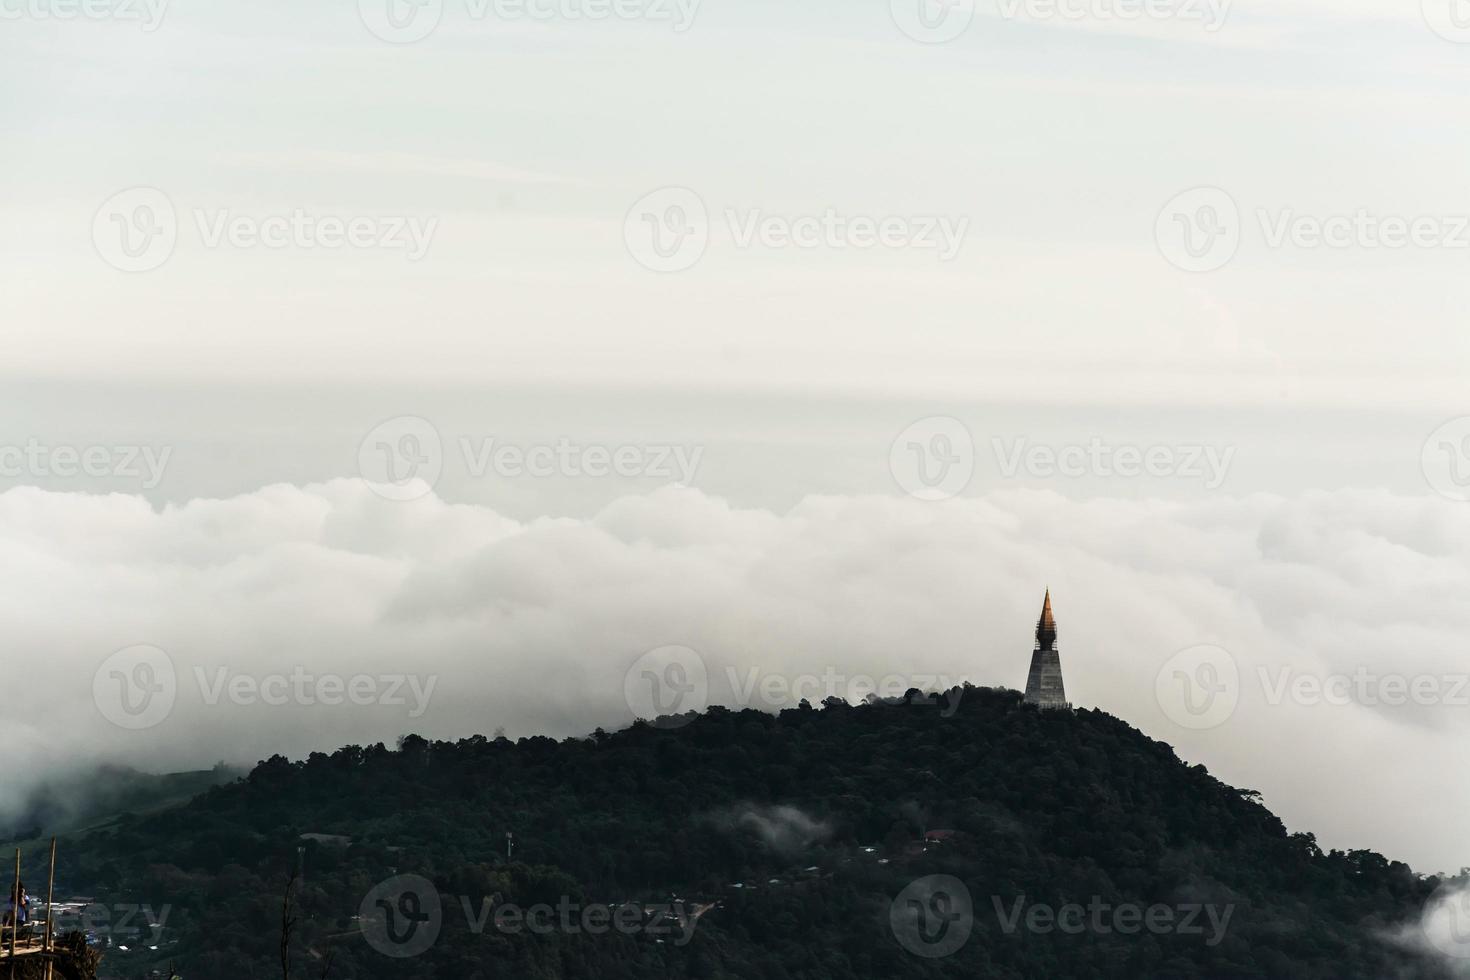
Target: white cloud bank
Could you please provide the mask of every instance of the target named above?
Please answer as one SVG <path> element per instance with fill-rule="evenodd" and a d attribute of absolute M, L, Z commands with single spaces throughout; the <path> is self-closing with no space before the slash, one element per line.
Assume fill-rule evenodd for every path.
<path fill-rule="evenodd" d="M 1372 847 L 1429 872 L 1470 864 L 1463 828 L 1470 797 L 1463 750 L 1470 694 L 1454 678 L 1470 673 L 1470 509 L 1440 500 L 1358 491 L 1169 502 L 1065 499 L 1052 493 L 1013 491 L 939 505 L 882 497 L 811 497 L 785 514 L 737 509 L 697 491 L 671 488 L 614 502 L 590 520 L 511 521 L 488 509 L 428 498 L 409 504 L 386 502 L 355 480 L 300 487 L 276 485 L 237 497 L 152 510 L 141 498 L 12 490 L 0 496 L 0 630 L 6 650 L 0 729 L 9 756 L 33 771 L 96 756 L 162 770 L 392 740 L 409 730 L 444 739 L 489 732 L 579 734 L 629 721 L 623 674 L 646 651 L 675 643 L 697 650 L 709 667 L 711 700 L 730 704 L 753 677 L 936 677 L 993 686 L 1023 686 L 1042 588 L 1053 589 L 1069 697 L 1119 715 L 1235 784 L 1258 789 L 1292 829 L 1313 830 L 1325 846 Z M 1200 643 L 1230 650 L 1242 675 L 1238 708 L 1216 728 L 1192 730 L 1159 704 L 1154 681 L 1166 660 Z M 179 681 L 172 711 L 146 730 L 120 729 L 95 704 L 93 680 L 111 653 L 140 643 L 166 650 Z M 1364 704 L 1291 693 L 1300 678 L 1364 675 L 1433 682 L 1430 704 Z M 385 704 L 299 704 L 292 677 L 413 675 Z M 1382 703 L 1397 700 L 1390 682 L 1370 681 L 1366 694 Z M 0 799 L 15 800 L 21 779 L 8 767 Z"/>

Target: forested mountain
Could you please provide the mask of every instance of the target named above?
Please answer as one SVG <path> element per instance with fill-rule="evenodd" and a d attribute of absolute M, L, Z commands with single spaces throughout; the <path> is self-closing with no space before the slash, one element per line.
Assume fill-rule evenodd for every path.
<path fill-rule="evenodd" d="M 254 980 L 281 976 L 282 899 L 294 871 L 289 949 L 291 976 L 351 980 L 539 980 L 543 978 L 805 980 L 848 978 L 1438 977 L 1437 967 L 1384 938 L 1417 916 L 1438 883 L 1369 851 L 1323 853 L 1309 834 L 1290 834 L 1250 791 L 1231 788 L 1113 716 L 1099 711 L 1039 712 L 1013 692 L 966 687 L 937 698 L 850 706 L 840 701 L 773 714 L 722 709 L 567 741 L 473 737 L 453 744 L 407 736 L 396 749 L 352 746 L 295 763 L 278 757 L 176 809 L 129 819 L 62 842 L 61 879 L 99 901 L 168 909 L 158 948 L 109 952 L 103 974 L 132 976 L 173 965 L 185 980 Z M 669 915 L 634 907 L 622 924 L 593 934 L 586 909 L 667 905 Z M 540 904 L 571 910 L 544 932 L 511 914 Z M 407 902 L 401 882 L 425 879 Z M 404 949 L 394 942 L 422 927 Z"/>

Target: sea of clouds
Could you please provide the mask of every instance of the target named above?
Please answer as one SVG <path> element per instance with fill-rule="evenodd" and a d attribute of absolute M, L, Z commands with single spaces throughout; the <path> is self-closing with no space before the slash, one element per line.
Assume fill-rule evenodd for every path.
<path fill-rule="evenodd" d="M 1428 873 L 1470 865 L 1463 818 L 1470 805 L 1463 746 L 1470 716 L 1454 678 L 1470 672 L 1470 509 L 1436 498 L 1344 491 L 1177 502 L 1069 498 L 1021 489 L 939 504 L 881 496 L 809 498 L 785 513 L 736 508 L 696 490 L 673 487 L 617 500 L 589 519 L 510 520 L 482 506 L 452 504 L 432 495 L 405 504 L 382 499 L 363 481 L 342 480 L 156 508 L 139 497 L 14 489 L 0 495 L 0 630 L 6 649 L 0 728 L 8 758 L 0 799 L 13 805 L 40 774 L 104 760 L 164 771 L 393 740 L 407 731 L 438 739 L 486 733 L 578 735 L 632 721 L 624 674 L 649 650 L 676 644 L 696 651 L 708 668 L 710 701 L 769 707 L 749 678 L 942 678 L 985 686 L 1023 687 L 1042 590 L 1052 588 L 1070 700 L 1118 715 L 1235 785 L 1257 789 L 1291 829 L 1315 831 L 1324 846 L 1372 847 Z M 1204 643 L 1229 651 L 1242 675 L 1235 710 L 1210 728 L 1191 728 L 1158 696 L 1157 679 L 1177 653 Z M 166 653 L 178 677 L 171 710 L 144 728 L 119 727 L 97 703 L 98 675 L 116 651 L 144 643 Z M 1281 680 L 1364 674 L 1433 679 L 1436 693 L 1427 704 L 1353 694 L 1348 704 L 1279 693 Z M 373 680 L 366 704 L 291 686 L 301 676 Z"/>

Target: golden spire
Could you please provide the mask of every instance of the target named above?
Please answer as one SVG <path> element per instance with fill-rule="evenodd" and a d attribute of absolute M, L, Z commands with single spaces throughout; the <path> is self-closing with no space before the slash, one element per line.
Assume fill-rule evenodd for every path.
<path fill-rule="evenodd" d="M 1056 639 L 1056 624 L 1052 609 L 1049 590 L 1048 588 L 1045 595 L 1042 611 L 1036 628 L 1036 638 L 1040 649 L 1047 650 L 1052 648 Z"/>

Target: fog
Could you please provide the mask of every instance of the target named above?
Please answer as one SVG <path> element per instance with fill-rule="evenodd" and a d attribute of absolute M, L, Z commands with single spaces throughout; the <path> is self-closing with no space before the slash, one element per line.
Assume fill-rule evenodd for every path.
<path fill-rule="evenodd" d="M 650 651 L 671 648 L 700 671 L 698 701 L 768 709 L 833 695 L 859 698 L 876 687 L 1023 686 L 1042 590 L 1052 588 L 1069 699 L 1116 714 L 1233 784 L 1256 789 L 1293 830 L 1314 831 L 1325 846 L 1372 847 L 1428 873 L 1470 864 L 1461 818 L 1470 802 L 1461 746 L 1468 717 L 1463 637 L 1470 622 L 1470 512 L 1436 500 L 1362 491 L 1213 498 L 1197 502 L 1065 498 L 1049 492 L 1014 490 L 936 504 L 884 496 L 813 496 L 784 512 L 738 507 L 696 490 L 673 487 L 618 499 L 589 518 L 521 521 L 428 494 L 408 504 L 386 500 L 355 479 L 152 508 L 140 496 L 67 494 L 22 488 L 0 494 L 0 612 L 12 678 L 3 688 L 3 736 L 11 757 L 2 799 L 14 803 L 37 774 L 105 760 L 157 771 L 251 762 L 418 734 L 445 739 L 480 733 L 583 735 L 653 713 L 624 683 Z M 1204 712 L 1172 693 L 1180 676 L 1229 681 L 1235 685 Z M 1413 821 L 1397 806 L 1363 806 L 1362 799 L 1413 801 Z"/>

